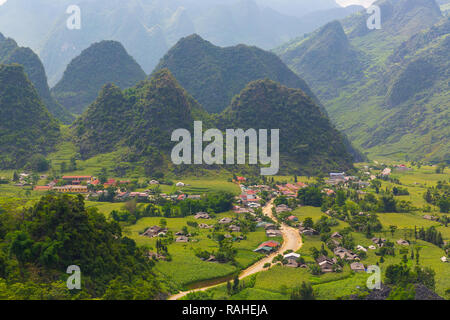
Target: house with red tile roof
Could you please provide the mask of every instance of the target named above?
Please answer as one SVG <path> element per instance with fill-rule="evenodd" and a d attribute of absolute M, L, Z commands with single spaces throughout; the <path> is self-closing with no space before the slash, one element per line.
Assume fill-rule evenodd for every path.
<path fill-rule="evenodd" d="M 36 186 L 32 189 L 35 191 L 48 191 L 52 189 L 52 187 L 48 186 Z"/>

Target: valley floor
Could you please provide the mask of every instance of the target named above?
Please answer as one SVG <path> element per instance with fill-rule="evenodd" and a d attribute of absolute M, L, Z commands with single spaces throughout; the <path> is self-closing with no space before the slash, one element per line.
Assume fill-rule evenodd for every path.
<path fill-rule="evenodd" d="M 236 259 L 238 265 L 204 262 L 195 255 L 196 249 L 211 250 L 217 249 L 217 242 L 213 241 L 208 230 L 199 230 L 194 242 L 174 243 L 167 246 L 173 260 L 156 262 L 155 271 L 164 281 L 172 293 L 172 299 L 190 299 L 194 298 L 213 299 L 258 300 L 278 300 L 289 299 L 291 290 L 305 282 L 311 283 L 317 299 L 332 300 L 360 292 L 370 275 L 364 272 L 353 272 L 347 264 L 340 273 L 330 273 L 314 275 L 306 268 L 291 268 L 275 263 L 268 269 L 266 264 L 271 262 L 275 256 L 288 250 L 299 253 L 308 262 L 314 261 L 311 251 L 313 247 L 320 250 L 322 243 L 320 236 L 300 236 L 297 230 L 283 224 L 281 228 L 283 238 L 274 238 L 283 244 L 277 252 L 267 256 L 252 251 L 268 239 L 263 227 L 247 234 L 247 238 L 234 244 L 237 251 Z M 441 258 L 446 254 L 442 249 L 428 242 L 413 238 L 414 229 L 433 226 L 441 233 L 445 241 L 450 241 L 450 229 L 437 222 L 424 219 L 426 215 L 441 216 L 437 207 L 428 205 L 422 196 L 428 187 L 436 185 L 438 181 L 449 181 L 450 172 L 447 168 L 445 173 L 437 174 L 434 167 L 424 166 L 413 170 L 392 173 L 399 183 L 383 181 L 381 188 L 398 186 L 408 188 L 410 195 L 396 197 L 410 202 L 420 210 L 406 213 L 378 213 L 378 217 L 383 227 L 382 231 L 373 236 L 386 238 L 394 242 L 397 251 L 402 247 L 395 242 L 400 239 L 408 240 L 411 244 L 410 248 L 420 248 L 420 259 L 421 265 L 432 268 L 436 274 L 436 293 L 445 298 L 450 300 L 450 264 L 441 262 Z M 223 190 L 239 194 L 239 187 L 234 183 L 228 182 L 226 176 L 219 177 L 191 177 L 177 179 L 190 185 L 180 188 L 164 187 L 166 192 L 180 191 L 192 194 L 213 192 Z M 10 203 L 28 207 L 37 201 L 43 193 L 13 186 L 9 184 L 0 185 L 0 205 L 7 208 Z M 161 223 L 161 217 L 149 217 L 140 219 L 134 224 L 125 226 L 124 235 L 134 239 L 138 245 L 153 249 L 156 244 L 156 239 L 147 238 L 140 235 L 146 228 Z M 386 256 L 383 263 L 374 251 L 369 250 L 366 258 L 362 261 L 366 266 L 379 264 L 383 272 L 388 265 L 401 263 L 402 255 Z M 318 207 L 304 206 L 294 210 L 292 214 L 302 221 L 309 217 L 315 222 L 325 215 Z M 197 221 L 191 216 L 181 218 L 165 218 L 168 229 L 174 233 L 180 231 L 187 223 Z M 87 206 L 96 207 L 109 218 L 109 213 L 113 210 L 122 210 L 124 203 L 87 202 Z M 351 232 L 355 244 L 367 248 L 373 243 L 361 233 Z M 239 274 L 241 288 L 238 292 L 230 294 L 225 284 Z M 218 213 L 210 223 L 216 222 L 225 217 L 236 218 L 236 212 Z M 350 226 L 346 222 L 340 221 L 338 225 L 332 228 L 331 232 L 340 232 Z M 264 214 L 272 218 L 272 202 L 264 208 Z M 274 177 L 279 181 L 293 183 L 295 177 Z M 12 177 L 13 171 L 0 171 L 0 176 Z M 309 177 L 298 177 L 299 181 L 313 181 Z M 408 265 L 413 268 L 417 263 L 413 260 L 408 260 Z M 394 224 L 398 228 L 392 233 L 390 229 Z M 360 168 L 368 164 L 359 164 Z"/>

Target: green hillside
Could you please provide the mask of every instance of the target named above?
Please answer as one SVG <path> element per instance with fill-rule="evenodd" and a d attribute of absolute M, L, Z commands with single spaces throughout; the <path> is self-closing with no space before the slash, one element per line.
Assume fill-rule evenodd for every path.
<path fill-rule="evenodd" d="M 145 79 L 145 73 L 119 42 L 111 41 L 104 41 L 94 44 L 85 50 L 68 65 L 63 77 L 52 90 L 52 94 L 57 98 L 57 100 L 73 113 L 80 114 L 85 110 L 88 105 L 94 101 L 102 87 L 107 83 L 114 83 L 118 86 L 123 89 L 133 86 L 139 81 Z"/>
<path fill-rule="evenodd" d="M 0 63 L 5 64 L 9 64 L 16 63 L 24 66 L 24 70 L 35 87 L 40 97 L 47 108 L 53 115 L 64 123 L 69 123 L 73 121 L 74 117 L 51 97 L 50 91 L 48 86 L 46 74 L 43 65 L 39 58 L 31 49 L 27 48 L 19 47 L 13 39 L 7 38 L 0 33 Z"/>
<path fill-rule="evenodd" d="M 353 83 L 362 78 L 363 74 L 363 55 L 354 48 L 350 43 L 341 24 L 337 21 L 329 23 L 305 39 L 298 39 L 276 50 L 280 57 L 284 61 L 313 87 L 321 99 L 328 100 L 339 95 L 339 89 L 348 84 Z"/>
<path fill-rule="evenodd" d="M 150 80 L 143 81 L 134 87 L 123 91 L 113 85 L 105 85 L 98 98 L 74 124 L 72 131 L 81 156 L 85 159 L 101 154 L 120 150 L 120 161 L 128 163 L 140 163 L 148 173 L 156 170 L 165 171 L 174 169 L 169 157 L 172 148 L 171 135 L 174 129 L 185 128 L 192 132 L 194 120 L 202 120 L 204 129 L 213 127 L 222 129 L 237 128 L 281 129 L 281 163 L 283 172 L 312 173 L 317 170 L 344 170 L 352 167 L 352 157 L 348 152 L 344 139 L 331 125 L 326 115 L 322 113 L 316 103 L 300 89 L 290 89 L 270 80 L 262 80 L 250 83 L 233 101 L 223 114 L 212 117 L 179 85 L 177 81 L 167 69 L 162 69 L 154 74 Z M 175 170 L 186 170 L 183 165 Z"/>
<path fill-rule="evenodd" d="M 381 7 L 382 30 L 369 30 L 366 25 L 368 14 L 358 13 L 340 22 L 334 22 L 313 33 L 305 39 L 299 39 L 277 49 L 277 52 L 288 65 L 308 82 L 324 104 L 337 128 L 344 131 L 355 145 L 374 158 L 389 158 L 397 160 L 413 159 L 418 160 L 424 159 L 435 162 L 448 161 L 450 148 L 448 137 L 449 100 L 448 95 L 448 20 L 442 17 L 439 7 L 434 0 L 383 0 L 375 3 Z"/>
<path fill-rule="evenodd" d="M 313 100 L 301 90 L 288 88 L 270 80 L 260 80 L 251 83 L 237 96 L 233 100 L 230 106 L 226 109 L 221 117 L 223 128 L 264 129 L 280 129 L 280 138 L 281 172 L 295 172 L 299 174 L 311 174 L 316 170 L 346 170 L 352 168 L 352 157 L 347 151 L 342 135 L 333 128 L 327 116 L 323 114 Z"/>
<path fill-rule="evenodd" d="M 196 35 L 192 35 L 180 40 L 163 58 L 155 70 L 166 68 L 170 70 L 181 84 L 209 113 L 220 113 L 229 105 L 234 95 L 238 94 L 251 81 L 268 78 L 292 88 L 300 88 L 310 96 L 315 97 L 306 83 L 285 66 L 281 60 L 273 54 L 254 47 L 243 45 L 224 48 L 218 47 Z"/>
<path fill-rule="evenodd" d="M 51 116 L 39 98 L 37 91 L 27 77 L 22 66 L 18 65 L 0 65 L 0 168 L 8 168 L 21 167 L 25 165 L 35 157 L 41 154 L 45 154 L 52 150 L 59 137 L 59 122 Z"/>
<path fill-rule="evenodd" d="M 160 70 L 150 79 L 141 82 L 133 88 L 122 91 L 115 85 L 109 84 L 104 87 L 96 100 L 74 124 L 73 127 L 77 145 L 83 158 L 89 158 L 98 154 L 110 152 L 123 146 L 127 150 L 123 155 L 123 160 L 129 162 L 143 161 L 143 165 L 149 170 L 165 165 L 164 156 L 168 155 L 172 146 L 171 137 L 172 131 L 178 128 L 193 128 L 194 115 L 201 119 L 204 112 L 195 100 L 190 97 L 167 70 Z"/>

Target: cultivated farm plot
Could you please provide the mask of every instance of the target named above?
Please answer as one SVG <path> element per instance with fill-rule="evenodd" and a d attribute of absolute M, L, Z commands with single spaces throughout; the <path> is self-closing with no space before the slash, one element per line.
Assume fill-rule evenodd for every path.
<path fill-rule="evenodd" d="M 217 251 L 218 247 L 217 242 L 207 237 L 213 231 L 188 227 L 189 232 L 199 233 L 191 238 L 194 240 L 186 243 L 173 243 L 168 246 L 168 250 L 172 257 L 172 261 L 158 261 L 155 268 L 169 279 L 177 289 L 185 289 L 190 285 L 199 282 L 228 276 L 240 270 L 229 263 L 225 264 L 206 262 L 195 256 L 195 249 L 211 251 Z M 214 220 L 197 220 L 192 216 L 181 218 L 164 218 L 160 217 L 142 218 L 134 225 L 125 228 L 125 235 L 135 240 L 138 245 L 149 247 L 152 251 L 156 251 L 156 238 L 151 239 L 144 237 L 139 234 L 149 227 L 155 225 L 160 225 L 161 218 L 167 221 L 167 228 L 175 234 L 187 225 L 188 221 L 194 221 L 200 223 L 214 224 L 223 217 L 234 217 L 235 213 L 229 212 L 228 213 L 218 214 Z M 247 234 L 247 240 L 238 242 L 234 242 L 234 246 L 237 250 L 236 260 L 242 269 L 250 265 L 260 259 L 263 255 L 253 252 L 253 251 L 260 243 L 267 240 L 264 230 L 260 227 L 257 231 Z"/>

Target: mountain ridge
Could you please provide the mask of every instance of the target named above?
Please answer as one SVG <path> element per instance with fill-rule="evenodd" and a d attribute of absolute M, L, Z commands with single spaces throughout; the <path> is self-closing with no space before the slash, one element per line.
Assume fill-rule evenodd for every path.
<path fill-rule="evenodd" d="M 21 167 L 25 166 L 30 160 L 40 155 L 46 154 L 52 150 L 59 137 L 59 123 L 47 110 L 39 97 L 36 89 L 28 78 L 24 71 L 24 67 L 17 64 L 6 65 L 0 63 L 0 168 L 7 169 Z"/>
<path fill-rule="evenodd" d="M 146 74 L 133 58 L 127 52 L 121 43 L 114 41 L 101 41 L 92 45 L 71 61 L 67 67 L 63 77 L 52 90 L 52 93 L 58 101 L 73 113 L 82 113 L 87 106 L 94 101 L 103 85 L 112 82 L 124 89 L 132 86 L 141 80 L 145 79 Z"/>
<path fill-rule="evenodd" d="M 162 58 L 155 71 L 166 68 L 170 70 L 183 87 L 210 113 L 219 113 L 227 107 L 234 96 L 244 88 L 246 84 L 254 80 L 269 78 L 292 87 L 301 88 L 319 104 L 317 99 L 307 84 L 284 65 L 276 55 L 253 46 L 240 45 L 223 48 L 215 45 L 196 34 L 183 38 Z"/>
<path fill-rule="evenodd" d="M 39 95 L 50 112 L 61 121 L 67 124 L 73 121 L 74 117 L 64 108 L 51 96 L 49 87 L 47 81 L 46 73 L 42 63 L 37 55 L 29 48 L 19 47 L 14 39 L 7 38 L 0 33 L 0 63 L 5 64 L 9 64 L 16 63 L 24 66 L 24 69 L 31 81 L 36 88 Z"/>

